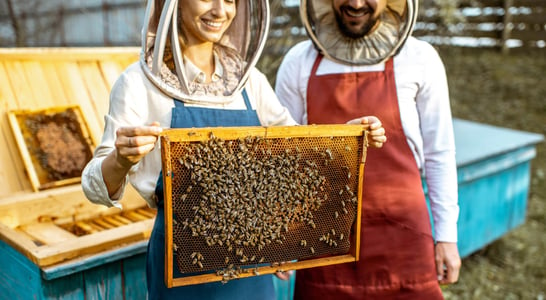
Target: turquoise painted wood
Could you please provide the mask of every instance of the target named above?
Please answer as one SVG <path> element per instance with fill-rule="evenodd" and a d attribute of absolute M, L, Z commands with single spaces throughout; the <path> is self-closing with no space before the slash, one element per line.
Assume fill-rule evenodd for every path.
<path fill-rule="evenodd" d="M 458 228 L 459 232 L 459 251 L 463 257 L 485 246 L 525 222 L 530 181 L 530 162 L 536 156 L 535 145 L 545 140 L 542 135 L 508 129 L 455 119 L 454 124 L 457 152 L 460 215 Z M 0 240 L 0 300 L 55 299 L 137 299 L 146 299 L 145 256 L 147 241 L 137 243 L 74 261 L 41 269 L 7 244 Z M 293 298 L 295 275 L 288 281 L 274 280 L 279 300 L 289 300 Z"/>
<path fill-rule="evenodd" d="M 454 125 L 457 153 L 458 180 L 460 213 L 458 225 L 458 244 L 460 255 L 464 257 L 484 247 L 525 222 L 531 175 L 531 161 L 536 155 L 535 145 L 545 140 L 542 135 L 455 119 Z"/>
<path fill-rule="evenodd" d="M 49 268 L 41 269 L 6 243 L 0 240 L 0 300 L 20 300 L 34 299 L 41 300 L 79 300 L 84 299 L 88 300 L 111 299 L 146 299 L 145 256 L 147 242 L 142 242 L 73 262 L 62 264 Z"/>

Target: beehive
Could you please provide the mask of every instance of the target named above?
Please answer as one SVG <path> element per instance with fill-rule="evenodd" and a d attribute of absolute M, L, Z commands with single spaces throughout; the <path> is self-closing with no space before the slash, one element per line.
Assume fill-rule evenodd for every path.
<path fill-rule="evenodd" d="M 68 165 L 54 165 L 55 169 L 42 171 L 39 159 L 45 157 L 32 151 L 36 145 L 32 139 L 36 132 L 32 130 L 34 125 L 45 126 L 53 120 L 57 124 L 50 124 L 53 134 L 63 130 L 63 126 L 70 126 L 71 141 L 79 142 L 83 159 L 102 137 L 104 117 L 108 110 L 109 92 L 116 79 L 129 64 L 138 60 L 139 48 L 26 48 L 0 49 L 0 137 L 2 141 L 0 149 L 0 262 L 0 299 L 79 299 L 123 297 L 127 299 L 143 299 L 146 295 L 144 270 L 146 246 L 154 221 L 155 211 L 148 209 L 146 203 L 135 190 L 129 187 L 121 201 L 124 210 L 92 204 L 86 199 L 79 182 L 79 174 L 63 172 Z M 50 179 L 45 173 L 54 175 Z"/>
<path fill-rule="evenodd" d="M 161 138 L 165 196 L 167 266 L 166 282 L 169 287 L 215 281 L 227 281 L 231 279 L 271 273 L 282 270 L 299 269 L 358 260 L 359 234 L 359 212 L 366 148 L 365 131 L 362 125 L 308 125 L 310 126 L 177 129 L 165 131 Z"/>

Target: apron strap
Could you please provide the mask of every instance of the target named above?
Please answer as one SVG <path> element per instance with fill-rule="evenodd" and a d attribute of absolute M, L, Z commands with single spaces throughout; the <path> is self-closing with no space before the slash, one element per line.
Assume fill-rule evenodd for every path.
<path fill-rule="evenodd" d="M 246 88 L 242 90 L 242 94 L 247 110 L 252 110 L 252 107 L 251 107 L 249 98 L 247 93 Z M 173 99 L 175 104 L 175 107 L 185 107 L 184 101 L 183 101 L 177 99 Z"/>

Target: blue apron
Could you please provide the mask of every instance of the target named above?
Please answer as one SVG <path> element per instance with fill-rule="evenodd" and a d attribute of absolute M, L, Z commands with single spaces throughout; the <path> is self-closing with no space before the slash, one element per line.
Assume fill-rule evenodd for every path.
<path fill-rule="evenodd" d="M 155 222 L 148 246 L 146 272 L 147 270 L 148 299 L 152 300 L 181 299 L 197 299 L 201 300 L 214 299 L 235 299 L 239 300 L 246 299 L 276 299 L 272 275 L 267 275 L 231 280 L 225 284 L 218 282 L 172 288 L 166 288 L 164 281 L 165 251 L 163 192 L 163 183 L 160 175 L 155 192 L 158 198 L 158 208 Z M 175 106 L 172 111 L 171 128 L 211 127 L 256 126 L 261 125 L 257 115 L 251 106 L 245 89 L 242 93 L 247 110 L 236 110 L 214 109 L 198 107 L 186 107 L 183 102 L 175 100 Z M 175 264 L 173 273 L 175 277 L 183 277 Z"/>

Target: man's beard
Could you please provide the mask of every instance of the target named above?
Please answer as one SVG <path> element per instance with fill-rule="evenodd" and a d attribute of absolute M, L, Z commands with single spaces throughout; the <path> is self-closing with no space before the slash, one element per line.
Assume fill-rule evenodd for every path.
<path fill-rule="evenodd" d="M 370 17 L 366 23 L 362 25 L 362 27 L 358 29 L 354 29 L 346 24 L 343 19 L 341 15 L 338 11 L 334 10 L 334 14 L 336 18 L 337 23 L 340 30 L 345 36 L 349 38 L 356 39 L 360 38 L 366 35 L 374 28 L 377 23 L 379 19 L 371 14 L 370 13 Z"/>

